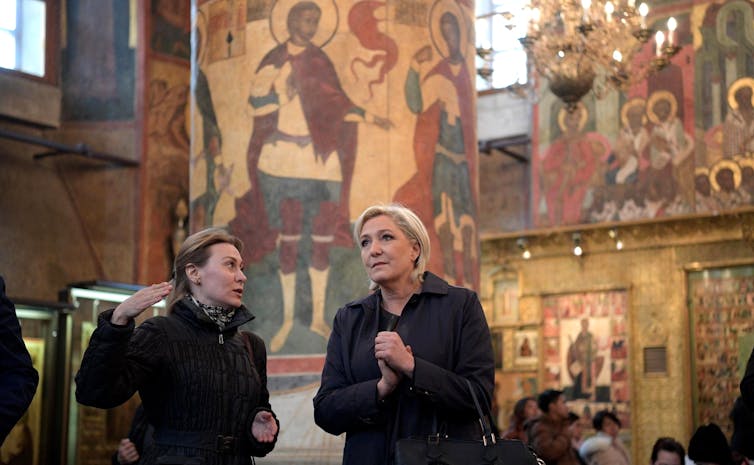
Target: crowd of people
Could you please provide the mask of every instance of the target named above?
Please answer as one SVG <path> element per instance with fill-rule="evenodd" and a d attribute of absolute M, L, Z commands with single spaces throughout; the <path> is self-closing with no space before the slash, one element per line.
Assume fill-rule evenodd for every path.
<path fill-rule="evenodd" d="M 622 422 L 615 413 L 608 410 L 600 410 L 591 417 L 591 426 L 595 433 L 584 435 L 589 426 L 584 424 L 585 419 L 569 409 L 564 392 L 559 390 L 547 389 L 535 397 L 528 396 L 520 399 L 515 403 L 508 428 L 501 432 L 501 438 L 524 441 L 546 465 L 626 465 L 643 462 L 640 458 L 632 459 L 629 451 L 620 436 Z M 738 397 L 730 413 L 730 419 L 735 427 L 730 442 L 718 424 L 712 423 L 704 424 L 697 428 L 690 440 L 687 448 L 673 437 L 659 437 L 654 443 L 649 461 L 650 465 L 748 465 L 754 462 L 754 413 L 744 404 L 743 397 Z"/>
<path fill-rule="evenodd" d="M 175 257 L 172 281 L 144 287 L 114 308 L 101 313 L 75 378 L 77 402 L 99 408 L 113 408 L 138 393 L 142 401 L 130 432 L 113 456 L 113 464 L 162 464 L 249 465 L 274 449 L 281 425 L 271 406 L 267 384 L 267 351 L 263 338 L 240 328 L 255 317 L 241 302 L 246 281 L 242 241 L 221 228 L 208 228 L 187 237 Z M 399 204 L 369 206 L 355 222 L 353 234 L 372 290 L 364 297 L 341 306 L 334 318 L 319 389 L 313 400 L 315 423 L 327 433 L 346 436 L 342 464 L 392 465 L 400 439 L 436 435 L 441 429 L 451 438 L 475 440 L 480 436 L 479 406 L 489 414 L 492 405 L 495 369 L 490 332 L 476 292 L 452 285 L 426 269 L 430 259 L 430 238 L 418 215 Z M 621 437 L 621 420 L 613 411 L 601 410 L 584 419 L 570 410 L 564 391 L 549 389 L 516 402 L 509 424 L 499 437 L 525 442 L 547 465 L 630 465 L 644 460 L 631 456 Z M 749 407 L 754 401 L 754 362 L 750 360 L 731 418 L 735 428 L 731 443 L 716 423 L 699 426 L 686 447 L 672 437 L 658 437 L 651 454 L 650 465 L 744 465 L 754 458 L 754 418 Z M 13 304 L 5 297 L 4 281 L 0 277 L 0 443 L 23 414 L 36 390 L 38 377 L 22 339 Z M 165 298 L 168 315 L 150 318 L 136 326 L 135 317 Z"/>

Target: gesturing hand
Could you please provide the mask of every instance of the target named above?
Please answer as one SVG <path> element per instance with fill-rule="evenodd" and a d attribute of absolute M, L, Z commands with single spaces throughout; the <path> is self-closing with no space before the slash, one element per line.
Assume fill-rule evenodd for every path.
<path fill-rule="evenodd" d="M 117 459 L 118 463 L 123 464 L 128 464 L 133 463 L 138 461 L 140 457 L 138 452 L 135 446 L 128 438 L 125 438 L 120 441 L 117 453 Z"/>
<path fill-rule="evenodd" d="M 166 281 L 162 283 L 156 284 L 141 289 L 117 306 L 112 316 L 111 321 L 113 324 L 124 325 L 147 309 L 166 297 L 172 289 L 172 285 Z"/>
<path fill-rule="evenodd" d="M 272 414 L 267 411 L 259 411 L 255 417 L 252 426 L 252 436 L 259 442 L 267 443 L 273 441 L 278 431 L 278 426 Z"/>

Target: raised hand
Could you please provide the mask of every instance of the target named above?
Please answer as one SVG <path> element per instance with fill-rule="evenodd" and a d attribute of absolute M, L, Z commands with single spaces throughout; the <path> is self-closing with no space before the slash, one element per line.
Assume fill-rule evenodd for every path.
<path fill-rule="evenodd" d="M 152 285 L 141 289 L 117 306 L 112 316 L 111 321 L 113 324 L 124 325 L 147 309 L 166 297 L 172 289 L 172 285 L 166 281 L 161 283 Z"/>

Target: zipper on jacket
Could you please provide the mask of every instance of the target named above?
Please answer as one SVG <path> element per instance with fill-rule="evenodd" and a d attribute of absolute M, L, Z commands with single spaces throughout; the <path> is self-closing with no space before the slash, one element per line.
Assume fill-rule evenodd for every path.
<path fill-rule="evenodd" d="M 224 340 L 222 332 L 218 334 L 220 335 L 219 336 L 218 340 L 220 345 L 222 345 L 224 344 Z"/>

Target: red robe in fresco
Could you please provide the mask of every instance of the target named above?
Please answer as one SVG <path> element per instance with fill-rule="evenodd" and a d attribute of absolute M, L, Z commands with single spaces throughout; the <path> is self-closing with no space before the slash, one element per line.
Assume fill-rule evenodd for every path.
<path fill-rule="evenodd" d="M 348 201 L 354 165 L 357 139 L 357 123 L 344 121 L 346 114 L 362 111 L 353 104 L 343 90 L 331 61 L 321 49 L 310 43 L 302 53 L 295 55 L 288 54 L 287 44 L 283 43 L 273 49 L 263 59 L 256 71 L 270 65 L 280 68 L 287 62 L 291 63 L 293 77 L 301 101 L 316 157 L 326 158 L 335 150 L 341 164 L 342 180 L 335 232 L 335 245 L 351 246 L 351 240 Z M 231 231 L 242 239 L 246 245 L 243 259 L 248 262 L 257 262 L 276 248 L 276 241 L 279 231 L 271 227 L 270 216 L 280 213 L 266 211 L 258 178 L 258 163 L 262 148 L 268 138 L 274 135 L 278 126 L 278 111 L 269 114 L 255 117 L 252 135 L 249 144 L 247 156 L 248 162 L 247 166 L 251 187 L 241 198 L 236 199 L 236 216 L 230 223 Z"/>
<path fill-rule="evenodd" d="M 438 234 L 433 226 L 435 217 L 438 212 L 434 212 L 433 201 L 432 176 L 436 150 L 440 134 L 440 119 L 443 109 L 442 101 L 424 102 L 429 105 L 418 116 L 415 128 L 413 146 L 417 170 L 416 174 L 396 192 L 394 199 L 416 212 L 428 230 L 432 252 L 430 258 L 429 269 L 441 275 L 444 266 L 443 253 Z M 474 212 L 478 209 L 478 193 L 474 182 L 477 178 L 476 140 L 474 130 L 474 113 L 471 81 L 466 65 L 462 61 L 458 75 L 453 74 L 449 59 L 440 61 L 422 80 L 423 84 L 434 75 L 441 75 L 453 84 L 460 111 L 460 118 L 462 123 L 465 152 L 469 170 L 471 190 L 474 201 Z"/>

